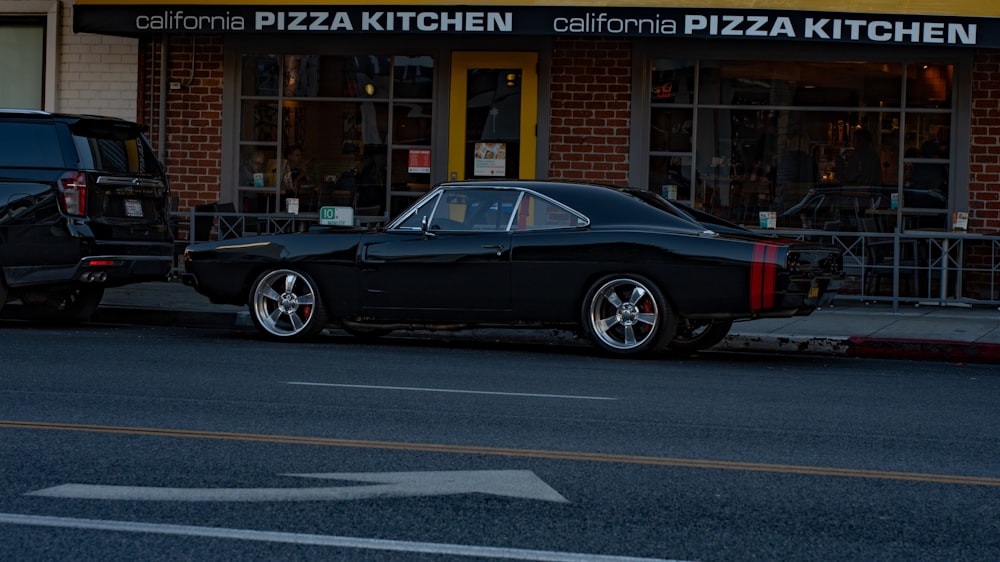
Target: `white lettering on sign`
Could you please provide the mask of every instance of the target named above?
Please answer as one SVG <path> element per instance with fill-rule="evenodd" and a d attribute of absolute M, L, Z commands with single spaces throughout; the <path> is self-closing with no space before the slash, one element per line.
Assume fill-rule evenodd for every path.
<path fill-rule="evenodd" d="M 589 33 L 638 34 L 672 35 L 677 33 L 677 22 L 672 19 L 662 19 L 658 16 L 653 18 L 623 18 L 611 17 L 606 13 L 589 13 L 582 17 L 558 17 L 553 20 L 553 31 L 560 33 Z"/>
<path fill-rule="evenodd" d="M 977 25 L 973 23 L 917 22 L 806 17 L 798 28 L 792 18 L 785 16 L 751 15 L 701 15 L 694 14 L 685 16 L 683 31 L 684 35 L 704 35 L 734 37 L 801 37 L 807 39 L 911 43 L 950 44 L 975 45 L 977 41 Z"/>
<path fill-rule="evenodd" d="M 977 45 L 979 26 L 967 20 L 902 21 L 879 15 L 877 19 L 863 19 L 857 15 L 845 17 L 783 15 L 765 12 L 708 14 L 685 13 L 672 10 L 663 14 L 645 11 L 633 15 L 618 16 L 609 7 L 607 11 L 584 12 L 553 16 L 549 25 L 552 33 L 639 36 L 678 36 L 746 38 L 801 39 L 823 41 L 942 45 Z M 235 31 L 291 32 L 412 33 L 515 33 L 514 11 L 466 11 L 458 9 L 442 11 L 381 10 L 375 11 L 329 11 L 289 10 L 244 12 L 194 13 L 189 10 L 167 10 L 135 16 L 135 31 L 220 32 Z"/>
<path fill-rule="evenodd" d="M 208 15 L 186 15 L 183 10 L 172 11 L 168 10 L 161 14 L 143 15 L 137 16 L 135 22 L 136 30 L 147 31 L 245 31 L 245 21 L 243 17 L 238 15 L 231 15 L 228 11 L 224 14 Z"/>
<path fill-rule="evenodd" d="M 301 12 L 293 11 L 265 12 L 257 11 L 255 17 L 255 31 L 344 31 L 389 32 L 513 32 L 513 15 L 509 12 L 468 12 L 460 13 L 438 12 L 391 11 L 361 12 L 359 22 L 354 22 L 348 12 Z"/>

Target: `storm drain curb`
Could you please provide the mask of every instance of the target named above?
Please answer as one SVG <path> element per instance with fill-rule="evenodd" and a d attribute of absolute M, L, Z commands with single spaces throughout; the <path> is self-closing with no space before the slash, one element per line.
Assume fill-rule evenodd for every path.
<path fill-rule="evenodd" d="M 780 334 L 756 333 L 747 333 L 743 334 L 731 334 L 713 349 L 730 351 L 779 352 L 787 352 L 832 355 L 843 355 L 848 353 L 851 345 L 847 337 L 825 336 L 796 336 Z"/>
<path fill-rule="evenodd" d="M 849 355 L 856 357 L 874 357 L 883 358 L 964 362 L 991 363 L 1000 363 L 1000 344 L 984 344 L 972 342 L 962 342 L 935 340 L 857 337 L 851 337 Z"/>

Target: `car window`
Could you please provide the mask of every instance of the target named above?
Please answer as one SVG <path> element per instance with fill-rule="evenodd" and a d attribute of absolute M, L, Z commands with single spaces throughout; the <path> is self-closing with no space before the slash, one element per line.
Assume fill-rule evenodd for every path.
<path fill-rule="evenodd" d="M 460 228 L 464 230 L 489 231 L 504 231 L 508 230 L 517 199 L 520 195 L 520 191 L 504 189 L 482 189 L 480 190 L 469 190 L 445 196 L 448 203 L 449 218 L 461 222 Z M 444 211 L 439 206 L 439 213 Z"/>
<path fill-rule="evenodd" d="M 516 224 L 516 230 L 523 231 L 563 228 L 574 228 L 588 224 L 586 220 L 570 210 L 533 194 L 528 194 L 522 199 L 518 209 Z"/>
<path fill-rule="evenodd" d="M 495 187 L 475 188 L 444 188 L 434 196 L 421 202 L 417 208 L 396 224 L 390 226 L 391 230 L 419 230 L 424 217 L 428 217 L 428 228 L 433 231 L 476 232 L 517 230 L 521 231 L 563 228 L 575 228 L 589 225 L 589 220 L 582 215 L 543 196 L 518 188 L 499 188 Z"/>
<path fill-rule="evenodd" d="M 159 174 L 159 166 L 156 156 L 143 137 L 138 135 L 134 130 L 108 127 L 88 127 L 78 126 L 73 128 L 73 137 L 84 168 L 107 173 Z"/>
<path fill-rule="evenodd" d="M 422 221 L 425 217 L 430 218 L 437 204 L 441 197 L 439 195 L 425 200 L 410 214 L 402 221 L 393 227 L 394 229 L 413 230 L 421 230 Z"/>
<path fill-rule="evenodd" d="M 1 122 L 0 127 L 0 167 L 61 168 L 65 166 L 55 126 L 51 124 L 44 124 L 37 122 L 26 123 L 10 122 Z"/>

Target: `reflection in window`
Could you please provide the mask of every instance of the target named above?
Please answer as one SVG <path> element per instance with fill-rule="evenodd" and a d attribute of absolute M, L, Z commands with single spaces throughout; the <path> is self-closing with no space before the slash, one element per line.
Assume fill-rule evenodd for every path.
<path fill-rule="evenodd" d="M 565 228 L 574 228 L 588 224 L 587 220 L 573 212 L 544 199 L 528 194 L 521 201 L 514 226 L 516 230 L 523 231 Z"/>
<path fill-rule="evenodd" d="M 803 227 L 799 210 L 822 201 L 841 200 L 834 195 L 848 190 L 858 196 L 845 199 L 863 208 L 893 198 L 905 208 L 932 206 L 946 213 L 950 154 L 952 65 L 839 61 L 699 61 L 696 73 L 685 71 L 692 63 L 655 60 L 651 78 L 654 90 L 651 100 L 649 140 L 649 189 L 742 224 L 758 224 L 760 211 L 776 212 L 779 227 Z M 690 104 L 674 97 L 688 76 L 698 75 L 697 89 Z M 817 220 L 818 213 L 807 222 L 848 228 L 857 221 Z M 686 130 L 694 122 L 693 135 Z M 919 187 L 927 197 L 915 194 Z"/>
<path fill-rule="evenodd" d="M 17 17 L 0 20 L 0 58 L 3 62 L 4 83 L 0 91 L 0 107 L 14 107 L 36 109 L 42 109 L 44 100 L 45 24 L 43 20 L 30 17 Z"/>
<path fill-rule="evenodd" d="M 270 54 L 249 54 L 243 55 L 239 131 L 238 185 L 240 208 L 245 212 L 274 212 L 284 209 L 286 198 L 298 198 L 300 212 L 315 212 L 324 205 L 345 205 L 355 207 L 355 217 L 384 217 L 390 213 L 391 178 L 410 176 L 406 184 L 429 185 L 429 148 L 431 144 L 431 125 L 433 81 L 433 58 L 428 56 L 395 57 L 371 55 L 323 55 L 294 53 L 282 55 Z M 301 147 L 301 162 L 293 164 L 285 154 L 290 147 Z M 405 148 L 426 147 L 411 156 Z M 397 152 L 408 156 L 405 162 L 396 158 Z"/>
<path fill-rule="evenodd" d="M 677 61 L 669 60 L 657 60 L 653 62 L 651 90 L 651 101 L 655 104 L 690 104 L 694 102 L 694 87 L 695 65 L 694 61 Z"/>

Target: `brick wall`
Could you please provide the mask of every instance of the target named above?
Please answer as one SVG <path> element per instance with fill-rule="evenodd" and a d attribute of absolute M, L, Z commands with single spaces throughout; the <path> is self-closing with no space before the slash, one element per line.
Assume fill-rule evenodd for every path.
<path fill-rule="evenodd" d="M 548 174 L 551 179 L 580 180 L 619 184 L 628 182 L 632 52 L 629 41 L 591 40 L 558 40 L 554 43 L 552 67 L 550 160 Z"/>
<path fill-rule="evenodd" d="M 199 37 L 194 44 L 189 38 L 175 37 L 170 40 L 167 61 L 166 147 L 164 158 L 174 196 L 178 197 L 178 210 L 184 211 L 197 204 L 215 202 L 220 199 L 221 185 L 223 87 L 223 41 L 221 37 Z M 156 149 L 160 134 L 160 86 L 159 82 L 162 44 L 159 39 L 142 40 L 141 63 L 144 77 L 139 90 L 139 99 L 144 122 L 151 126 L 148 134 Z M 170 83 L 179 85 L 179 89 L 170 89 Z"/>
<path fill-rule="evenodd" d="M 1000 51 L 990 50 L 977 53 L 974 62 L 972 82 L 972 98 L 971 139 L 969 149 L 970 166 L 969 189 L 969 231 L 1000 231 Z"/>
<path fill-rule="evenodd" d="M 62 112 L 108 115 L 130 120 L 137 120 L 138 41 L 134 39 L 90 34 L 74 34 L 72 28 L 72 8 L 64 5 L 60 19 L 60 48 L 57 77 L 56 110 Z"/>

